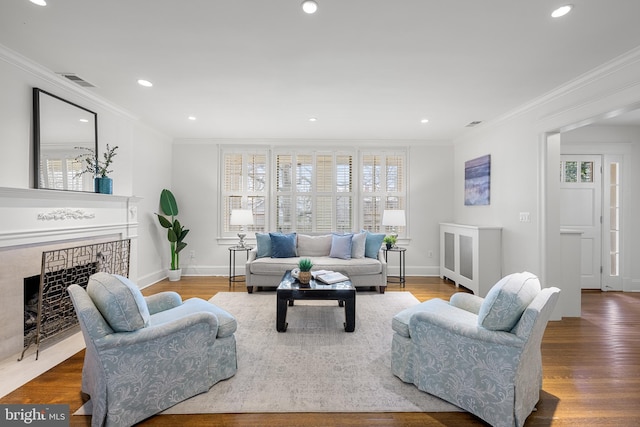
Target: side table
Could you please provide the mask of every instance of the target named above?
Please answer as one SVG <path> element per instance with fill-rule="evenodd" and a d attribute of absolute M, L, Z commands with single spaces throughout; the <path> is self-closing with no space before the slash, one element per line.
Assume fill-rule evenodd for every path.
<path fill-rule="evenodd" d="M 388 252 L 397 252 L 399 255 L 399 276 L 393 276 L 387 275 L 387 283 L 399 283 L 402 288 L 406 287 L 405 286 L 405 256 L 406 248 L 394 246 L 389 249 L 385 247 L 382 248 L 385 257 L 385 261 L 388 261 Z"/>
<path fill-rule="evenodd" d="M 245 274 L 239 275 L 236 274 L 236 253 L 241 251 L 245 251 L 247 260 L 248 260 L 249 252 L 254 248 L 251 246 L 233 246 L 228 248 L 229 250 L 229 289 L 231 289 L 232 283 L 240 282 L 244 282 L 246 279 Z"/>

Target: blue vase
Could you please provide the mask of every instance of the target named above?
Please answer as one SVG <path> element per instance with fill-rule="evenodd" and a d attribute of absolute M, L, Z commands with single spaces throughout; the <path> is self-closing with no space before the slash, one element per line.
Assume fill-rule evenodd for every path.
<path fill-rule="evenodd" d="M 95 177 L 94 182 L 95 192 L 103 194 L 112 194 L 113 188 L 113 182 L 111 178 L 107 177 Z"/>

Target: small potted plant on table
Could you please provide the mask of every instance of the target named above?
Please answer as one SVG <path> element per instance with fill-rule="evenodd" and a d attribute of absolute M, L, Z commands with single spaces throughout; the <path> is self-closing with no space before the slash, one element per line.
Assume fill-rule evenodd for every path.
<path fill-rule="evenodd" d="M 303 285 L 308 285 L 311 279 L 311 268 L 314 266 L 311 260 L 307 258 L 303 258 L 299 260 L 298 266 L 300 270 L 298 277 L 298 281 Z"/>
<path fill-rule="evenodd" d="M 394 247 L 397 241 L 397 237 L 393 235 L 388 235 L 384 237 L 383 241 L 386 245 L 387 250 L 388 250 Z"/>

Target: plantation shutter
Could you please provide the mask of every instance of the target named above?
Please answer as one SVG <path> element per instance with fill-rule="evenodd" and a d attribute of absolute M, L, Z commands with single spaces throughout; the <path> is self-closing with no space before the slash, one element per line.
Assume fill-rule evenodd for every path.
<path fill-rule="evenodd" d="M 361 172 L 362 184 L 362 220 L 363 228 L 372 231 L 385 231 L 381 225 L 382 216 L 384 209 L 405 209 L 406 201 L 406 153 L 365 153 L 362 157 L 362 168 Z M 397 231 L 401 236 L 406 232 L 404 227 L 398 227 Z"/>

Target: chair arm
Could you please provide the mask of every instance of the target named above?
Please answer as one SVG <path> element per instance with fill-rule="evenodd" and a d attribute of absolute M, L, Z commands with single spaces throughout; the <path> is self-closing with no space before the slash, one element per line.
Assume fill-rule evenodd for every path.
<path fill-rule="evenodd" d="M 160 293 L 145 297 L 145 300 L 147 304 L 150 314 L 154 314 L 163 311 L 182 305 L 182 298 L 178 293 L 170 291 L 161 292 Z"/>
<path fill-rule="evenodd" d="M 182 317 L 170 322 L 144 328 L 131 332 L 122 332 L 110 334 L 94 341 L 98 351 L 102 351 L 125 346 L 141 344 L 163 338 L 193 327 L 203 324 L 209 327 L 214 338 L 216 337 L 218 328 L 218 319 L 213 313 L 203 312 L 195 312 L 187 316 Z"/>
<path fill-rule="evenodd" d="M 484 299 L 480 297 L 475 295 L 462 292 L 457 292 L 451 296 L 449 303 L 453 306 L 467 311 L 473 313 L 477 315 L 484 300 Z"/>
<path fill-rule="evenodd" d="M 522 348 L 525 345 L 526 341 L 515 335 L 509 332 L 499 331 L 492 331 L 481 327 L 474 323 L 456 321 L 454 317 L 446 316 L 441 313 L 437 313 L 425 311 L 416 313 L 411 317 L 409 326 L 411 338 L 420 341 L 420 334 L 419 329 L 437 327 L 446 331 L 452 334 L 462 336 L 466 338 L 489 344 L 495 344 L 518 348 Z M 424 343 L 426 346 L 430 343 Z"/>
<path fill-rule="evenodd" d="M 254 248 L 250 250 L 247 257 L 247 263 L 249 263 L 257 259 L 257 248 Z"/>

